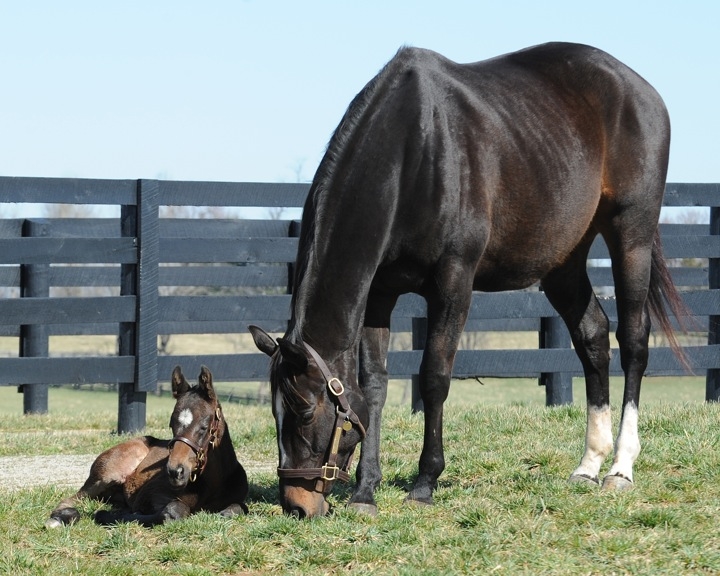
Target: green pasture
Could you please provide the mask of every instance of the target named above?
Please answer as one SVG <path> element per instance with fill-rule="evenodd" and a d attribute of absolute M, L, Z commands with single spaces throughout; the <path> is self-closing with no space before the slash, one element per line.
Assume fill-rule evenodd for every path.
<path fill-rule="evenodd" d="M 48 532 L 43 525 L 52 507 L 73 490 L 53 486 L 16 490 L 0 487 L 0 574 L 124 575 L 287 574 L 720 574 L 720 406 L 705 404 L 703 379 L 646 379 L 640 425 L 643 450 L 636 466 L 636 487 L 625 493 L 606 493 L 592 486 L 566 484 L 566 479 L 577 463 L 583 447 L 585 420 L 582 389 L 577 382 L 575 406 L 544 408 L 544 391 L 532 381 L 456 381 L 446 412 L 445 438 L 447 467 L 441 478 L 434 507 L 406 506 L 402 500 L 415 475 L 422 438 L 422 415 L 412 415 L 407 405 L 400 405 L 405 384 L 396 382 L 384 417 L 382 461 L 384 478 L 378 494 L 379 516 L 365 517 L 344 508 L 351 487 L 338 487 L 332 497 L 334 512 L 326 518 L 303 522 L 283 516 L 277 501 L 277 480 L 271 472 L 250 472 L 249 516 L 229 520 L 203 513 L 174 524 L 146 530 L 134 524 L 106 528 L 95 525 L 89 517 L 101 504 L 83 503 L 84 518 L 75 526 Z M 113 433 L 118 401 L 114 393 L 51 389 L 49 415 L 22 416 L 22 397 L 12 388 L 0 388 L 0 456 L 64 454 L 94 454 L 122 439 Z M 272 467 L 276 461 L 274 423 L 268 406 L 223 405 L 241 462 Z M 148 432 L 166 437 L 172 399 L 148 396 Z M 27 470 L 28 474 L 46 474 L 47 470 Z M 620 401 L 619 389 L 613 391 L 616 406 Z"/>

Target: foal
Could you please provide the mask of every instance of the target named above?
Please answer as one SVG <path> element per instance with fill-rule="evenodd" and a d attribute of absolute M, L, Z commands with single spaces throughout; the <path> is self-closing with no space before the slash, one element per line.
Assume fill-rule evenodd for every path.
<path fill-rule="evenodd" d="M 101 453 L 91 467 L 88 479 L 76 494 L 60 502 L 46 523 L 47 529 L 75 523 L 81 517 L 75 505 L 82 498 L 92 498 L 111 503 L 117 509 L 110 511 L 97 511 L 95 521 L 101 524 L 136 521 L 145 526 L 152 526 L 172 520 L 182 519 L 199 510 L 218 512 L 227 517 L 248 512 L 244 503 L 248 490 L 247 474 L 238 460 L 212 382 L 212 374 L 207 367 L 202 366 L 197 386 L 189 386 L 178 365 L 172 373 L 172 390 L 176 403 L 170 423 L 173 434 L 173 440 L 162 440 L 149 436 L 131 439 Z"/>

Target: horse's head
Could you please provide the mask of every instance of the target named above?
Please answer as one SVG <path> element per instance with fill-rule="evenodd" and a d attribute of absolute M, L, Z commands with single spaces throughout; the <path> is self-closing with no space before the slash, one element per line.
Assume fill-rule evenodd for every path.
<path fill-rule="evenodd" d="M 170 441 L 167 473 L 171 484 L 177 488 L 182 488 L 202 473 L 207 462 L 208 452 L 221 440 L 223 421 L 222 412 L 212 384 L 212 375 L 209 368 L 202 366 L 197 386 L 190 386 L 178 365 L 172 372 L 172 390 L 176 403 L 170 423 L 174 438 Z"/>
<path fill-rule="evenodd" d="M 358 443 L 364 438 L 367 421 L 367 408 L 363 397 L 358 391 L 345 388 L 342 382 L 332 375 L 321 357 L 307 343 L 295 344 L 284 338 L 275 340 L 259 328 L 251 325 L 250 330 L 258 348 L 272 358 L 270 379 L 279 453 L 279 466 L 280 502 L 285 512 L 300 517 L 322 516 L 330 510 L 326 498 L 336 480 L 347 481 L 354 451 Z"/>

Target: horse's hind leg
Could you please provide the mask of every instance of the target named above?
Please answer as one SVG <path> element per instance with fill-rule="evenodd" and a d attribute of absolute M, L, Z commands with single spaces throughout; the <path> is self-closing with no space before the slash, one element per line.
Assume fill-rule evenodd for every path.
<path fill-rule="evenodd" d="M 118 485 L 107 479 L 101 475 L 93 463 L 89 477 L 81 488 L 74 495 L 62 500 L 51 513 L 49 518 L 45 524 L 45 528 L 54 528 L 66 525 L 71 525 L 77 522 L 80 518 L 80 514 L 76 507 L 79 501 L 85 498 L 103 500 L 109 500 L 116 494 L 121 491 L 122 485 Z"/>
<path fill-rule="evenodd" d="M 549 300 L 568 326 L 575 349 L 583 367 L 586 385 L 587 413 L 587 423 L 584 454 L 579 465 L 571 475 L 570 481 L 587 481 L 599 484 L 599 472 L 602 464 L 612 450 L 613 445 L 609 393 L 609 322 L 594 294 L 586 272 L 586 256 L 590 238 L 584 247 L 580 247 L 566 263 L 543 279 L 542 286 Z"/>
<path fill-rule="evenodd" d="M 71 525 L 79 520 L 80 515 L 76 507 L 79 501 L 86 498 L 107 501 L 122 497 L 122 491 L 125 480 L 136 468 L 149 451 L 147 440 L 143 437 L 129 440 L 107 450 L 98 456 L 92 464 L 88 478 L 76 494 L 61 501 L 51 513 L 45 524 L 46 528 L 54 528 L 66 525 Z"/>
<path fill-rule="evenodd" d="M 603 481 L 603 487 L 611 489 L 623 489 L 631 486 L 633 482 L 633 466 L 640 452 L 640 444 L 638 432 L 638 414 L 641 380 L 648 363 L 648 344 L 650 329 L 650 320 L 647 307 L 647 295 L 650 278 L 651 244 L 645 248 L 639 247 L 632 250 L 611 250 L 616 289 L 618 320 L 617 338 L 619 346 L 621 363 L 625 376 L 625 382 L 622 413 L 616 444 L 614 460 L 611 468 Z"/>

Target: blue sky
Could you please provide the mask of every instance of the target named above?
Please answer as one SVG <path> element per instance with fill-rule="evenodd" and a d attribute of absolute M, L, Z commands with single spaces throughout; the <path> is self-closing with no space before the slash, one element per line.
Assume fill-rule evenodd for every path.
<path fill-rule="evenodd" d="M 720 182 L 720 2 L 712 1 L 531 1 L 336 1 L 210 0 L 201 2 L 155 0 L 25 1 L 0 0 L 0 175 L 17 176 L 254 181 L 310 181 L 331 133 L 352 98 L 403 44 L 433 49 L 456 61 L 474 61 L 550 40 L 580 41 L 604 49 L 634 68 L 657 88 L 669 107 L 673 128 L 669 181 L 683 182 Z"/>

